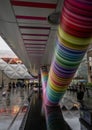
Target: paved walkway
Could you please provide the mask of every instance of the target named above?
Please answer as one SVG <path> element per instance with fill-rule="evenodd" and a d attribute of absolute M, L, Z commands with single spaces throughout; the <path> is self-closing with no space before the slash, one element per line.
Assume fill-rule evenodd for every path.
<path fill-rule="evenodd" d="M 3 96 L 3 92 L 6 90 L 2 90 L 2 92 L 0 89 L 0 130 L 7 130 L 7 129 L 15 117 L 20 108 L 24 103 L 24 106 L 27 102 L 27 96 L 28 94 L 26 90 L 25 92 L 25 89 L 18 88 L 18 89 L 11 90 L 11 92 L 7 93 L 4 95 Z M 19 130 L 19 127 L 24 116 L 25 112 L 21 111 L 15 122 L 14 122 L 12 130 Z"/>

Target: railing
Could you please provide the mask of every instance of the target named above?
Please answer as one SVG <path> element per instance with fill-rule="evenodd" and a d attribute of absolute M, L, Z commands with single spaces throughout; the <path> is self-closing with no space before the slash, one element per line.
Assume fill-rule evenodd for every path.
<path fill-rule="evenodd" d="M 27 110 L 26 114 L 24 116 L 21 124 L 19 130 L 24 130 L 26 122 L 28 115 L 31 105 L 32 101 L 33 97 L 32 99 L 33 94 L 34 93 L 32 93 L 29 98 L 31 98 L 30 103 Z"/>
<path fill-rule="evenodd" d="M 22 108 L 24 104 L 20 107 L 20 108 L 18 112 L 16 114 L 9 126 L 7 130 L 10 130 L 15 121 L 19 114 L 22 109 Z"/>
<path fill-rule="evenodd" d="M 7 130 L 12 130 L 13 127 L 12 127 L 14 124 L 17 118 L 23 107 L 25 103 L 25 101 L 28 99 L 25 99 L 21 106 L 19 110 L 16 114 L 12 121 L 8 127 Z M 31 101 L 30 99 L 30 104 L 28 106 L 27 112 L 25 113 L 20 127 L 19 129 L 21 129 L 19 130 L 23 129 L 25 123 L 27 118 L 28 113 L 32 99 L 31 100 L 33 92 L 31 92 L 30 97 Z M 23 125 L 22 126 L 22 124 L 23 124 Z"/>

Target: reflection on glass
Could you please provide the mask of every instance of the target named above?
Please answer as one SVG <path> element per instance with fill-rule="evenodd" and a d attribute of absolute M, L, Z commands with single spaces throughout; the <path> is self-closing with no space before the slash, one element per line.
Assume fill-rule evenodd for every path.
<path fill-rule="evenodd" d="M 80 119 L 80 124 L 81 130 L 92 130 L 92 125 L 90 125 L 84 121 L 85 120 Z"/>
<path fill-rule="evenodd" d="M 71 130 L 71 129 L 64 119 L 62 114 L 60 106 L 51 107 L 47 106 L 45 108 L 46 120 L 47 126 L 47 130 Z"/>
<path fill-rule="evenodd" d="M 11 101 L 10 100 L 10 92 L 7 92 L 6 101 L 6 106 L 10 106 Z"/>
<path fill-rule="evenodd" d="M 10 106 L 10 98 L 7 98 L 6 101 L 6 106 Z"/>

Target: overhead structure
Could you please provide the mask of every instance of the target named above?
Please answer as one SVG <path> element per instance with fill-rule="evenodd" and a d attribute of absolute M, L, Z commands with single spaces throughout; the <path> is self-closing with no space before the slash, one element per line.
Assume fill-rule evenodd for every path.
<path fill-rule="evenodd" d="M 54 51 L 56 33 L 58 24 L 54 24 L 54 25 L 48 21 L 48 16 L 51 15 L 52 17 L 53 12 L 57 12 L 56 13 L 60 11 L 63 3 L 63 1 L 59 0 L 45 0 L 47 1 L 39 0 L 1 0 L 0 5 L 0 34 L 7 43 L 12 49 L 15 53 L 22 61 L 31 73 L 34 75 L 33 70 L 35 67 L 35 72 L 38 74 L 39 69 L 41 65 L 46 64 L 50 65 L 53 54 L 53 49 Z M 54 17 L 54 19 L 57 19 L 57 17 Z"/>
<path fill-rule="evenodd" d="M 32 73 L 33 75 L 38 74 L 40 66 L 45 65 L 46 65 L 50 66 L 52 59 L 54 51 L 56 44 L 56 32 L 60 21 L 59 17 L 62 12 L 61 13 L 63 2 L 63 0 L 45 0 L 47 1 L 39 0 L 1 0 L 0 3 L 0 34 L 7 43 L 19 58 L 20 59 L 22 60 L 23 64 L 27 67 L 28 71 Z M 85 11 L 82 12 L 85 14 Z M 35 70 L 35 74 L 34 73 L 34 68 Z"/>

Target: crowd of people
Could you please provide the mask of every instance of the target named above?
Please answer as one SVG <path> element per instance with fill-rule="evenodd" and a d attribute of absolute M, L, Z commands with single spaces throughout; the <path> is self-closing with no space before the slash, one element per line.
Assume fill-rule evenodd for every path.
<path fill-rule="evenodd" d="M 13 82 L 15 81 L 11 82 L 11 80 L 7 85 L 6 87 L 5 85 L 2 91 L 2 96 L 5 96 L 11 92 L 11 89 L 14 93 L 15 89 L 17 93 L 18 88 L 22 88 L 21 89 L 28 87 L 26 86 L 29 86 L 29 82 L 27 85 L 25 82 L 21 81 Z"/>

